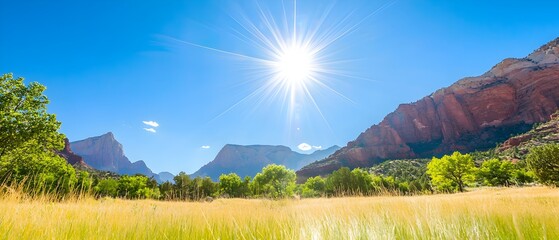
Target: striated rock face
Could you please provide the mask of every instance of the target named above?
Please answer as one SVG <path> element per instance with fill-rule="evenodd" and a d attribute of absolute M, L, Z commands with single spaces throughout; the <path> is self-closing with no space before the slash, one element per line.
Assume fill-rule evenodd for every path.
<path fill-rule="evenodd" d="M 559 37 L 535 51 L 524 59 L 506 59 L 481 76 L 465 78 L 414 103 L 401 105 L 393 112 L 389 114 L 377 125 L 372 126 L 347 145 L 328 158 L 302 168 L 298 173 L 300 180 L 311 176 L 328 174 L 342 166 L 353 167 L 367 167 L 386 159 L 401 159 L 437 156 L 454 151 L 468 151 L 488 149 L 505 140 L 511 135 L 528 131 L 533 124 L 549 120 L 549 116 L 559 108 Z"/>
<path fill-rule="evenodd" d="M 208 176 L 217 181 L 221 174 L 235 173 L 241 177 L 248 176 L 253 177 L 267 165 L 272 164 L 278 164 L 286 166 L 287 168 L 297 170 L 306 165 L 313 162 L 327 157 L 340 148 L 335 146 L 322 150 L 318 150 L 311 154 L 303 154 L 292 151 L 289 147 L 283 146 L 257 145 L 253 145 L 245 146 L 228 144 L 223 147 L 217 155 L 214 160 L 207 164 L 191 175 L 191 177 L 202 176 Z"/>
<path fill-rule="evenodd" d="M 115 139 L 113 133 L 110 132 L 103 135 L 89 138 L 71 143 L 71 147 L 78 155 L 82 156 L 86 163 L 95 169 L 105 171 L 110 171 L 115 173 L 128 175 L 141 174 L 145 175 L 149 177 L 153 177 L 158 181 L 160 181 L 159 176 L 150 170 L 143 161 L 137 161 L 133 163 L 125 156 L 122 145 Z"/>
<path fill-rule="evenodd" d="M 65 145 L 64 149 L 56 153 L 61 157 L 64 158 L 69 164 L 77 168 L 82 169 L 90 169 L 91 167 L 85 162 L 81 156 L 75 154 L 70 147 L 70 143 L 68 139 L 66 137 L 65 141 Z"/>

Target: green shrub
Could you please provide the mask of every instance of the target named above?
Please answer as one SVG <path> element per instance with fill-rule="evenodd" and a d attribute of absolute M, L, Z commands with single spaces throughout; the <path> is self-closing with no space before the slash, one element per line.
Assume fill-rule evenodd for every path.
<path fill-rule="evenodd" d="M 528 167 L 534 174 L 539 181 L 544 184 L 549 185 L 559 186 L 559 144 L 554 143 L 541 146 L 533 147 L 529 152 L 526 159 L 527 165 Z"/>

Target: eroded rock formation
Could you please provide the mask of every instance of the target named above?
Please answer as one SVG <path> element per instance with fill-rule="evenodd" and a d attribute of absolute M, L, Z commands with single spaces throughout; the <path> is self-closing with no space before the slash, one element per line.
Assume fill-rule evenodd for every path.
<path fill-rule="evenodd" d="M 311 176 L 327 174 L 343 166 L 352 167 L 368 167 L 387 159 L 401 159 L 436 156 L 455 151 L 468 151 L 488 149 L 505 140 L 513 134 L 521 133 L 529 130 L 533 124 L 549 120 L 549 116 L 559 108 L 559 37 L 535 51 L 526 58 L 518 59 L 506 59 L 481 76 L 465 78 L 414 103 L 400 105 L 395 111 L 389 114 L 378 124 L 371 127 L 330 157 L 307 166 L 298 171 L 298 176 L 303 179 Z"/>

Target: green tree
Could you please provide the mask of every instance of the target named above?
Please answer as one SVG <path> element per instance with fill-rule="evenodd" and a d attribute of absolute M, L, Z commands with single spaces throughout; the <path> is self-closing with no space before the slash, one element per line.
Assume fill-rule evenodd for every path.
<path fill-rule="evenodd" d="M 398 185 L 396 182 L 394 177 L 392 176 L 382 177 L 384 176 L 372 176 L 372 181 L 373 191 L 377 193 L 390 193 L 395 191 L 398 189 Z"/>
<path fill-rule="evenodd" d="M 10 185 L 21 185 L 25 191 L 33 193 L 50 193 L 63 194 L 67 193 L 73 188 L 77 181 L 75 170 L 67 164 L 65 160 L 56 155 L 53 151 L 62 149 L 64 142 L 64 135 L 58 132 L 60 125 L 54 114 L 47 113 L 48 99 L 43 93 L 46 88 L 37 82 L 30 83 L 26 86 L 23 78 L 14 79 L 12 74 L 5 74 L 0 77 L 0 179 L 3 184 Z"/>
<path fill-rule="evenodd" d="M 501 161 L 501 160 L 494 158 L 493 159 L 487 160 L 483 162 L 478 172 L 478 176 L 482 184 L 489 186 L 508 186 L 511 182 L 515 168 L 514 164 L 510 161 L 506 160 Z"/>
<path fill-rule="evenodd" d="M 93 180 L 89 173 L 86 171 L 77 170 L 76 172 L 77 182 L 75 189 L 80 193 L 89 193 L 92 188 L 93 184 Z"/>
<path fill-rule="evenodd" d="M 294 171 L 286 168 L 287 167 L 280 165 L 272 164 L 263 168 L 261 172 L 256 174 L 252 183 L 254 191 L 258 195 L 262 194 L 269 197 L 278 198 L 286 197 L 293 194 L 296 187 L 295 180 L 296 180 L 296 176 Z"/>
<path fill-rule="evenodd" d="M 210 177 L 195 177 L 191 182 L 189 188 L 190 195 L 190 199 L 197 200 L 203 199 L 207 197 L 213 197 L 213 196 L 217 195 L 219 189 L 219 185 L 216 183 L 212 181 Z"/>
<path fill-rule="evenodd" d="M 141 175 L 127 176 L 129 175 L 123 175 L 118 179 L 117 195 L 120 197 L 135 199 L 151 198 L 156 199 L 160 197 L 160 193 L 158 188 L 150 185 L 150 180 L 148 177 Z"/>
<path fill-rule="evenodd" d="M 231 174 L 222 174 L 219 178 L 219 184 L 220 194 L 224 194 L 230 197 L 240 197 L 242 193 L 241 190 L 243 183 L 241 179 L 238 175 L 234 173 L 229 173 Z"/>
<path fill-rule="evenodd" d="M 531 148 L 526 158 L 527 166 L 534 174 L 539 181 L 544 184 L 551 185 L 559 186 L 559 144 L 555 143 L 552 143 L 544 145 Z"/>
<path fill-rule="evenodd" d="M 166 181 L 159 185 L 159 189 L 163 199 L 168 200 L 174 199 L 173 198 L 173 184 L 168 181 Z"/>
<path fill-rule="evenodd" d="M 354 194 L 358 194 L 367 195 L 371 193 L 372 187 L 372 176 L 366 171 L 358 168 L 351 170 L 351 178 L 350 189 Z"/>
<path fill-rule="evenodd" d="M 14 79 L 12 74 L 4 74 L 0 79 L 0 160 L 12 151 L 23 148 L 44 151 L 59 150 L 63 148 L 65 135 L 58 133 L 61 123 L 57 121 L 55 115 L 47 113 L 47 105 L 49 102 L 47 98 L 43 93 L 46 87 L 38 83 L 33 82 L 25 86 L 23 78 Z"/>
<path fill-rule="evenodd" d="M 336 196 L 347 194 L 351 194 L 351 184 L 352 178 L 350 169 L 346 167 L 343 167 L 333 172 L 327 177 L 326 182 L 326 192 L 330 195 L 338 195 Z"/>
<path fill-rule="evenodd" d="M 512 181 L 517 185 L 521 185 L 534 182 L 535 176 L 533 172 L 526 169 L 527 168 L 517 166 L 517 168 L 513 171 L 512 176 Z"/>
<path fill-rule="evenodd" d="M 451 155 L 446 155 L 439 159 L 434 156 L 427 166 L 427 172 L 432 180 L 432 184 L 440 191 L 452 191 L 456 190 L 463 192 L 466 185 L 472 182 L 475 178 L 476 170 L 473 159 L 469 154 L 462 154 L 458 152 L 455 152 Z"/>
<path fill-rule="evenodd" d="M 190 195 L 189 186 L 190 186 L 192 181 L 189 176 L 185 172 L 181 172 L 173 178 L 174 182 L 175 182 L 174 186 L 173 197 L 179 199 L 184 200 L 188 199 Z"/>
<path fill-rule="evenodd" d="M 248 197 L 252 196 L 252 193 L 250 188 L 251 184 L 251 177 L 249 176 L 245 176 L 245 178 L 244 178 L 241 186 L 239 190 L 241 194 L 241 197 Z"/>
<path fill-rule="evenodd" d="M 107 179 L 101 179 L 94 188 L 95 193 L 99 196 L 102 197 L 106 196 L 111 197 L 117 197 L 119 184 L 118 180 L 109 178 Z"/>
<path fill-rule="evenodd" d="M 318 197 L 322 196 L 325 192 L 326 188 L 326 184 L 325 179 L 319 176 L 315 176 L 317 177 L 312 177 L 308 178 L 306 182 L 303 185 L 301 189 L 301 195 L 304 197 Z"/>

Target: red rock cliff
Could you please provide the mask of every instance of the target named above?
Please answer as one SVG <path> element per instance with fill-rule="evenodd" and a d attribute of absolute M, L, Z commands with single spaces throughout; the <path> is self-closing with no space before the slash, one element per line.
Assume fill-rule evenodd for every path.
<path fill-rule="evenodd" d="M 64 149 L 56 153 L 61 157 L 64 158 L 68 163 L 76 167 L 86 169 L 92 168 L 83 160 L 84 159 L 80 156 L 75 154 L 71 149 L 69 140 L 66 137 L 65 142 L 65 144 Z"/>
<path fill-rule="evenodd" d="M 415 103 L 401 105 L 393 112 L 387 115 L 378 125 L 374 125 L 361 134 L 353 141 L 326 159 L 309 165 L 297 172 L 298 176 L 303 179 L 311 176 L 327 174 L 343 166 L 352 167 L 367 167 L 386 159 L 401 159 L 434 156 L 456 151 L 470 151 L 487 149 L 505 140 L 511 135 L 529 130 L 532 124 L 549 120 L 549 116 L 559 108 L 559 37 L 535 51 L 524 59 L 506 59 L 481 76 L 462 79 L 450 86 L 439 90 Z"/>

